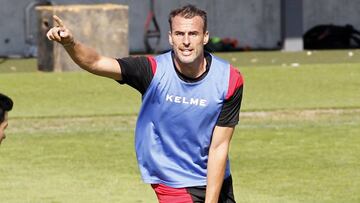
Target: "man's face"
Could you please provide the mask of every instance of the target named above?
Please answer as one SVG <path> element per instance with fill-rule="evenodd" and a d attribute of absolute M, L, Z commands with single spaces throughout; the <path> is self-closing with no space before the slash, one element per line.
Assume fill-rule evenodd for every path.
<path fill-rule="evenodd" d="M 208 42 L 209 38 L 208 30 L 204 33 L 203 27 L 204 29 L 204 23 L 202 18 L 198 16 L 192 17 L 194 18 L 189 19 L 179 16 L 175 16 L 172 20 L 172 27 L 169 33 L 169 42 L 172 46 L 175 54 L 176 59 L 181 63 L 186 64 L 191 64 L 197 60 L 202 59 L 201 56 L 203 56 L 204 45 Z"/>
<path fill-rule="evenodd" d="M 5 118 L 3 122 L 1 123 L 0 124 L 0 145 L 2 141 L 2 140 L 6 138 L 5 133 L 6 132 L 4 132 L 8 125 L 7 116 L 7 112 L 5 112 Z"/>

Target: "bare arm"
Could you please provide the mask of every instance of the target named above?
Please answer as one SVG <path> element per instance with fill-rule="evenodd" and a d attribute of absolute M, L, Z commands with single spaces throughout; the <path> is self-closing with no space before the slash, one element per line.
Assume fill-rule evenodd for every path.
<path fill-rule="evenodd" d="M 226 167 L 226 163 L 228 155 L 229 147 L 232 135 L 233 135 L 234 127 L 224 127 L 216 126 L 214 130 L 212 140 L 209 151 L 208 168 L 207 179 L 206 196 L 205 203 L 217 203 L 222 185 L 224 180 L 225 171 Z"/>
<path fill-rule="evenodd" d="M 59 25 L 50 29 L 47 34 L 48 39 L 62 44 L 67 52 L 76 64 L 77 64 L 83 69 L 97 75 L 111 78 L 117 80 L 122 80 L 121 73 L 120 65 L 115 59 L 103 56 L 97 53 L 95 49 L 89 47 L 75 40 L 70 30 L 66 28 L 61 19 L 57 16 L 53 16 L 54 21 Z"/>

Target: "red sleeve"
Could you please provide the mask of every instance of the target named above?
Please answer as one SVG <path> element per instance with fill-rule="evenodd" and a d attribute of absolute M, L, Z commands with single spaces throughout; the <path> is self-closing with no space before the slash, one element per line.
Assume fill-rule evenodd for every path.
<path fill-rule="evenodd" d="M 226 100 L 233 96 L 235 92 L 239 87 L 243 85 L 243 78 L 240 72 L 236 68 L 231 65 L 230 66 L 230 76 L 228 90 L 227 94 L 225 98 Z"/>
<path fill-rule="evenodd" d="M 238 124 L 241 104 L 242 99 L 243 95 L 243 85 L 244 81 L 242 76 L 240 72 L 235 68 L 232 65 L 230 68 L 230 74 L 228 91 L 221 111 L 218 119 L 217 124 L 219 126 L 230 126 L 232 127 Z"/>
<path fill-rule="evenodd" d="M 156 61 L 153 56 L 147 56 L 148 61 L 150 62 L 153 75 L 155 75 L 157 65 Z"/>

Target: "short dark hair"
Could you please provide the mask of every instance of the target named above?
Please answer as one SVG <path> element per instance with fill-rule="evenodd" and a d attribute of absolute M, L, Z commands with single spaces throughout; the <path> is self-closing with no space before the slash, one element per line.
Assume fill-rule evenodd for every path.
<path fill-rule="evenodd" d="M 9 111 L 11 110 L 13 106 L 13 102 L 9 97 L 5 95 L 0 93 L 0 123 L 2 123 L 4 121 L 5 117 L 5 112 Z"/>
<path fill-rule="evenodd" d="M 172 19 L 176 16 L 180 16 L 185 18 L 190 19 L 196 16 L 198 16 L 202 18 L 204 23 L 204 30 L 203 28 L 204 33 L 206 32 L 207 28 L 207 13 L 204 11 L 194 6 L 194 5 L 189 4 L 182 7 L 171 11 L 169 15 L 169 19 L 168 19 L 170 27 L 170 30 L 172 30 Z"/>

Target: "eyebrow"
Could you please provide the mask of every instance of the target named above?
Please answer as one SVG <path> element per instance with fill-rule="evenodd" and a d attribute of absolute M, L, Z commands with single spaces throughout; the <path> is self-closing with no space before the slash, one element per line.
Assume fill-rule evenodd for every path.
<path fill-rule="evenodd" d="M 190 31 L 189 34 L 199 34 L 201 32 L 197 31 Z"/>
<path fill-rule="evenodd" d="M 187 31 L 189 32 L 183 31 L 174 31 L 175 34 L 187 33 L 192 34 L 197 34 L 201 32 L 198 31 Z"/>

